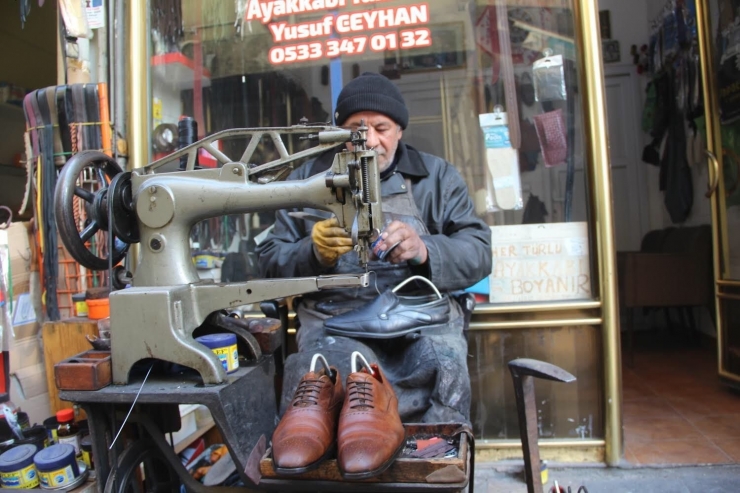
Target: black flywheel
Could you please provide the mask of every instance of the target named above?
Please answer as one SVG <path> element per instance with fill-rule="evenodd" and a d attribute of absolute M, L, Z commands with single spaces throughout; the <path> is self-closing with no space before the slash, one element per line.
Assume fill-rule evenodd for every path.
<path fill-rule="evenodd" d="M 106 270 L 110 264 L 117 265 L 124 257 L 130 244 L 138 240 L 138 227 L 130 226 L 131 214 L 124 213 L 130 209 L 130 173 L 128 190 L 124 184 L 126 178 L 116 178 L 123 174 L 122 170 L 114 159 L 98 151 L 83 151 L 71 157 L 60 172 L 55 191 L 55 214 L 56 222 L 62 241 L 72 257 L 80 264 L 92 270 Z M 104 244 L 93 245 L 94 237 L 100 230 L 114 234 L 114 239 L 104 235 Z M 117 217 L 113 214 L 117 208 L 120 212 L 119 216 L 123 224 L 116 224 Z M 114 209 L 109 211 L 109 205 L 113 201 Z M 108 252 L 100 255 L 92 250 Z M 116 189 L 112 190 L 110 185 L 117 183 Z M 80 217 L 83 212 L 87 216 L 84 220 Z M 115 227 L 110 226 L 110 217 Z M 108 246 L 112 243 L 113 247 L 112 252 Z M 113 198 L 112 191 L 117 192 Z"/>

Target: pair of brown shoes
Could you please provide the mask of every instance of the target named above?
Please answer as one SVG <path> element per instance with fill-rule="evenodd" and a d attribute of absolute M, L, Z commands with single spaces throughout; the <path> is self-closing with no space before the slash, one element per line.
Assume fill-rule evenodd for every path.
<path fill-rule="evenodd" d="M 321 354 L 314 355 L 309 372 L 301 379 L 290 405 L 273 434 L 272 441 L 272 453 L 276 473 L 285 475 L 305 473 L 314 469 L 337 448 L 337 465 L 343 478 L 353 480 L 370 478 L 379 475 L 388 468 L 402 449 L 405 441 L 405 432 L 398 413 L 398 402 L 392 387 L 377 364 L 369 364 L 359 352 L 353 352 L 352 357 L 352 372 L 346 379 L 346 393 L 337 369 L 330 366 Z M 316 372 L 315 366 L 319 360 L 324 367 Z M 364 365 L 357 370 L 358 360 Z"/>

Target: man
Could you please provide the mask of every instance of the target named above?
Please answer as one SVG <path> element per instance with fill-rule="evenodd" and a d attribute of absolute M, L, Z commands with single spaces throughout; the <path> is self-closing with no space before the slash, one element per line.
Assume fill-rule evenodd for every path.
<path fill-rule="evenodd" d="M 385 224 L 378 252 L 391 250 L 383 260 L 371 261 L 368 269 L 375 273 L 368 288 L 329 290 L 304 295 L 296 310 L 300 324 L 297 334 L 298 351 L 286 360 L 281 408 L 283 412 L 293 396 L 298 382 L 307 371 L 313 355 L 320 352 L 344 377 L 350 374 L 350 354 L 359 350 L 370 362 L 379 362 L 398 398 L 400 415 L 404 422 L 469 422 L 470 384 L 466 361 L 467 343 L 463 335 L 463 319 L 460 307 L 450 298 L 450 321 L 442 330 L 415 338 L 371 339 L 337 336 L 326 332 L 324 320 L 370 302 L 414 275 L 425 276 L 442 292 L 461 290 L 478 282 L 491 272 L 490 228 L 475 213 L 466 185 L 457 170 L 443 159 L 416 150 L 400 141 L 410 115 L 398 87 L 381 74 L 365 73 L 346 85 L 338 97 L 335 118 L 337 125 L 355 129 L 363 122 L 368 128 L 367 147 L 377 151 L 381 182 L 382 206 Z M 335 218 L 312 222 L 292 218 L 287 211 L 278 211 L 274 231 L 258 247 L 260 269 L 264 277 L 296 277 L 363 272 L 349 236 L 338 224 Z M 336 150 L 332 150 L 295 170 L 288 179 L 303 179 L 330 169 Z M 329 217 L 324 211 L 308 210 L 317 213 Z"/>

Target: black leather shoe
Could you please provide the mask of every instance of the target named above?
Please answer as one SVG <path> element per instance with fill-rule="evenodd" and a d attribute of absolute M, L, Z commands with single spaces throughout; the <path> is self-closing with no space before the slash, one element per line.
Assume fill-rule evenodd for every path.
<path fill-rule="evenodd" d="M 422 331 L 425 327 L 448 323 L 450 316 L 449 297 L 435 295 L 413 296 L 399 295 L 390 289 L 369 303 L 352 311 L 327 319 L 324 323 L 325 330 L 331 334 L 362 338 L 382 339 L 399 337 L 412 333 Z"/>

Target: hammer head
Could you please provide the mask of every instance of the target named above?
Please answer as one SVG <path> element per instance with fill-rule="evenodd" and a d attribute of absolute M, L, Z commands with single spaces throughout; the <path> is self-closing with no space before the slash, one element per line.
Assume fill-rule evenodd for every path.
<path fill-rule="evenodd" d="M 549 363 L 533 359 L 523 358 L 519 358 L 509 362 L 508 364 L 510 371 L 515 378 L 527 375 L 548 380 L 563 382 L 568 383 L 576 380 L 576 377 L 559 367 Z"/>

